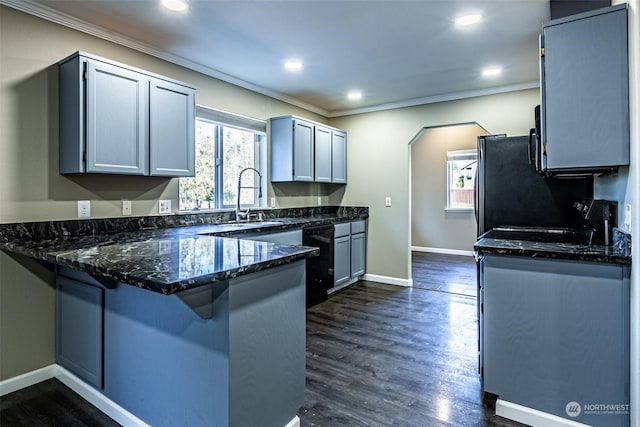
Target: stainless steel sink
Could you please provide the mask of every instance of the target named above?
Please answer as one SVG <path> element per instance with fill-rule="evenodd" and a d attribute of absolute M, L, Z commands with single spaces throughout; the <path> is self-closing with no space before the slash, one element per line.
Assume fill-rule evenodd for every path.
<path fill-rule="evenodd" d="M 283 222 L 275 221 L 249 221 L 247 222 L 230 223 L 224 224 L 220 224 L 221 227 L 228 228 L 240 228 L 238 229 L 247 228 L 254 228 L 283 225 Z"/>
<path fill-rule="evenodd" d="M 243 225 L 254 227 L 271 226 L 275 226 L 282 225 L 283 223 L 279 221 L 251 221 L 247 222 L 237 223 L 235 224 L 240 226 Z"/>

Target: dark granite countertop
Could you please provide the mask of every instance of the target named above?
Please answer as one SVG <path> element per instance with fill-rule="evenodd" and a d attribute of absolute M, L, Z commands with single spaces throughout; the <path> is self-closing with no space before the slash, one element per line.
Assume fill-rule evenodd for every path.
<path fill-rule="evenodd" d="M 631 264 L 629 235 L 617 229 L 614 230 L 614 246 L 592 245 L 585 244 L 576 231 L 555 229 L 556 230 L 512 227 L 508 230 L 494 229 L 482 235 L 474 245 L 474 250 L 477 255 L 494 254 L 563 259 L 610 263 Z"/>
<path fill-rule="evenodd" d="M 40 223 L 0 224 L 0 249 L 87 273 L 101 280 L 121 282 L 164 294 L 169 294 L 281 265 L 319 254 L 317 248 L 294 245 L 286 245 L 242 239 L 243 234 L 284 230 L 369 217 L 367 208 L 341 208 L 337 210 L 295 210 L 294 215 L 289 210 L 267 211 L 266 219 L 248 224 L 227 223 L 217 214 L 183 215 L 143 218 L 131 225 L 131 219 L 116 218 L 112 220 L 61 221 Z"/>

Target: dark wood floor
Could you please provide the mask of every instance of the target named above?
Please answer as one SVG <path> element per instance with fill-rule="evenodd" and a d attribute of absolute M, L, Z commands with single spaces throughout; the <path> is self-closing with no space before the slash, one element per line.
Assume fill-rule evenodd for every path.
<path fill-rule="evenodd" d="M 452 426 L 461 427 L 484 426 L 522 426 L 494 415 L 492 411 L 482 407 L 477 369 L 476 336 L 475 265 L 472 257 L 413 253 L 414 288 L 405 288 L 363 281 L 336 294 L 328 301 L 307 310 L 307 385 L 304 405 L 299 412 L 302 426 Z M 50 380 L 0 398 L 0 426 L 111 426 L 118 425 L 56 380 Z"/>
<path fill-rule="evenodd" d="M 461 256 L 442 254 L 418 252 L 412 252 L 412 268 L 413 286 L 416 288 L 426 289 L 436 291 L 453 293 L 475 297 L 476 295 L 476 267 L 474 258 L 471 256 Z"/>
<path fill-rule="evenodd" d="M 493 415 L 493 411 L 482 407 L 477 367 L 477 323 L 475 291 L 476 268 L 472 257 L 413 253 L 414 288 L 404 288 L 368 282 L 360 282 L 307 311 L 307 385 L 304 405 L 299 413 L 303 426 L 522 426 L 516 423 Z"/>
<path fill-rule="evenodd" d="M 35 427 L 112 427 L 120 425 L 82 398 L 77 394 L 56 379 L 50 379 L 35 385 L 4 396 L 0 398 L 0 427 L 24 426 Z"/>

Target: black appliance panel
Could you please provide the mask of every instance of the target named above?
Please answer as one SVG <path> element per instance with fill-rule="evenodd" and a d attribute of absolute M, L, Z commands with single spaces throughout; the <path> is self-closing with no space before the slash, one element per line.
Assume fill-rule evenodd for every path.
<path fill-rule="evenodd" d="M 327 299 L 327 290 L 333 287 L 334 277 L 334 228 L 333 224 L 303 228 L 303 245 L 320 248 L 319 256 L 308 258 L 306 266 L 306 302 L 308 308 Z"/>
<path fill-rule="evenodd" d="M 510 137 L 498 136 L 478 137 L 478 148 L 479 158 L 477 187 L 478 195 L 477 201 L 478 235 L 500 226 L 525 226 L 578 228 L 581 224 L 573 206 L 575 202 L 591 197 L 593 193 L 593 177 L 586 177 L 570 179 L 554 178 L 546 178 L 539 175 L 529 163 L 529 141 L 527 136 Z"/>

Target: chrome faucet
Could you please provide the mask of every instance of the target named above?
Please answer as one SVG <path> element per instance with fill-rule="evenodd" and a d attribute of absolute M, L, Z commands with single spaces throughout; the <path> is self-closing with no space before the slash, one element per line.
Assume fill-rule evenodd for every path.
<path fill-rule="evenodd" d="M 241 211 L 240 204 L 241 189 L 259 189 L 258 198 L 262 198 L 261 177 L 260 172 L 256 169 L 251 167 L 247 167 L 242 170 L 239 174 L 238 181 L 237 196 L 236 217 L 236 221 L 240 221 L 242 219 L 249 219 L 249 208 L 245 211 Z M 249 170 L 255 171 L 259 177 L 259 183 L 257 187 L 255 186 L 249 187 L 241 185 L 241 179 L 244 172 Z"/>

